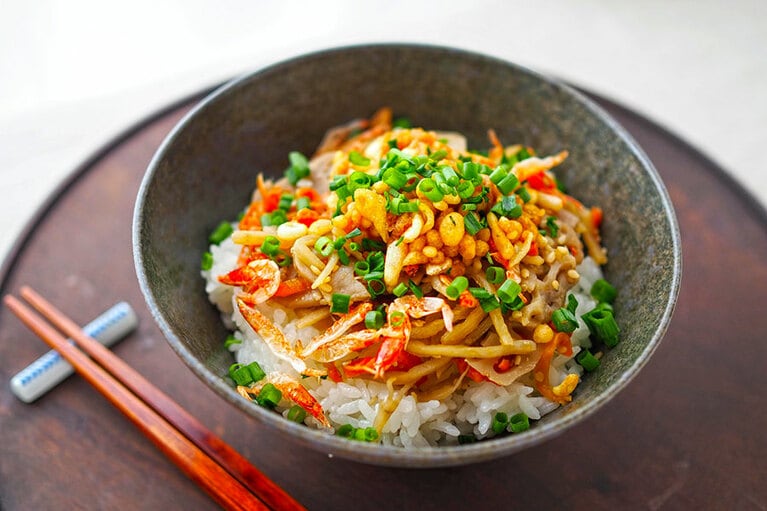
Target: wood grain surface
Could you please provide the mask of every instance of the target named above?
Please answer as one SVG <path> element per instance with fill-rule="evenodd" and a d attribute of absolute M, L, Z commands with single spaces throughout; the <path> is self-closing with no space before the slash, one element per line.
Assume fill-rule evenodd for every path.
<path fill-rule="evenodd" d="M 491 509 L 767 509 L 767 394 L 764 387 L 767 364 L 767 217 L 761 208 L 711 162 L 667 132 L 621 107 L 599 100 L 635 137 L 655 163 L 668 188 L 680 222 L 684 257 L 684 274 L 677 308 L 667 335 L 648 365 L 624 391 L 593 417 L 554 440 L 500 460 L 458 468 L 423 470 L 380 468 L 326 456 L 281 439 L 222 400 L 193 375 L 167 345 L 144 305 L 134 272 L 131 250 L 131 224 L 134 201 L 145 167 L 166 133 L 194 101 L 175 107 L 137 127 L 87 163 L 46 206 L 5 263 L 1 292 L 5 295 L 28 283 L 82 325 L 119 300 L 128 300 L 141 318 L 138 331 L 114 347 L 114 351 L 211 428 L 309 509 L 465 509 L 467 505 Z M 78 377 L 71 378 L 30 406 L 15 399 L 7 382 L 17 372 L 48 349 L 5 309 L 0 312 L 0 507 L 4 510 L 55 509 L 216 509 L 216 504 L 168 461 L 115 409 Z"/>

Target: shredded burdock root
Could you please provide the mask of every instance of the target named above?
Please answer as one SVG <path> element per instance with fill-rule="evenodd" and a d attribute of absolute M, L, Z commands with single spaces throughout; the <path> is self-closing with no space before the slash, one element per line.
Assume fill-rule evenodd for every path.
<path fill-rule="evenodd" d="M 239 288 L 237 303 L 242 314 L 278 357 L 289 362 L 301 375 L 329 375 L 334 379 L 367 378 L 386 382 L 391 396 L 381 407 L 375 426 L 379 432 L 397 403 L 407 393 L 419 399 L 445 399 L 468 381 L 490 381 L 504 386 L 526 376 L 543 396 L 557 403 L 568 402 L 579 381 L 574 374 L 553 387 L 548 374 L 553 354 L 572 351 L 568 332 L 556 332 L 551 325 L 553 311 L 564 307 L 567 291 L 580 279 L 576 267 L 587 253 L 600 265 L 607 261 L 599 239 L 600 209 L 588 208 L 561 190 L 551 170 L 566 160 L 567 151 L 539 158 L 529 146 L 503 146 L 495 132 L 489 131 L 491 147 L 487 153 L 467 152 L 463 138 L 417 128 L 393 127 L 391 110 L 383 108 L 369 120 L 357 121 L 330 131 L 311 160 L 292 152 L 286 177 L 274 182 L 259 176 L 253 198 L 231 239 L 242 246 L 238 268 L 219 280 Z M 298 312 L 300 325 L 329 324 L 327 332 L 292 346 L 269 319 L 258 312 L 259 303 L 267 299 Z M 277 383 L 322 424 L 328 425 L 317 404 L 296 389 L 284 374 L 265 380 Z M 247 398 L 259 390 L 239 390 Z"/>

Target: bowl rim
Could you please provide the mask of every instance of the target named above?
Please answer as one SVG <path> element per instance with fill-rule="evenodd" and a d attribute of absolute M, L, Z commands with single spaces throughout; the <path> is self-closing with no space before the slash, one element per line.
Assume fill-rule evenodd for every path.
<path fill-rule="evenodd" d="M 132 246 L 134 265 L 140 288 L 150 312 L 171 347 L 191 370 L 220 396 L 250 416 L 275 428 L 298 443 L 326 453 L 330 459 L 336 455 L 348 460 L 376 465 L 409 468 L 427 468 L 453 466 L 475 463 L 506 456 L 556 437 L 571 426 L 592 416 L 623 389 L 647 363 L 665 335 L 675 308 L 680 288 L 682 268 L 681 238 L 678 223 L 669 194 L 652 162 L 632 136 L 601 107 L 582 93 L 556 78 L 543 74 L 502 58 L 455 47 L 415 43 L 367 43 L 339 46 L 301 54 L 260 67 L 229 80 L 208 94 L 182 117 L 166 136 L 152 157 L 140 185 L 134 209 L 132 231 Z M 143 246 L 141 240 L 141 222 L 147 191 L 165 153 L 195 117 L 221 98 L 235 92 L 253 79 L 288 68 L 304 60 L 312 60 L 339 53 L 381 50 L 421 50 L 476 60 L 513 69 L 550 85 L 570 96 L 618 136 L 642 166 L 659 195 L 664 215 L 669 225 L 671 242 L 672 272 L 669 290 L 658 328 L 635 361 L 603 392 L 567 415 L 518 434 L 463 445 L 405 449 L 400 447 L 355 442 L 285 420 L 281 415 L 256 407 L 242 399 L 231 386 L 197 359 L 174 332 L 161 311 L 144 270 Z"/>

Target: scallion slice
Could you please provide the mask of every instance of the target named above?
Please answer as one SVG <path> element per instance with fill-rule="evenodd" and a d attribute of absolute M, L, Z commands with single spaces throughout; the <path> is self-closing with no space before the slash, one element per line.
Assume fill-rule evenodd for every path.
<path fill-rule="evenodd" d="M 213 257 L 211 253 L 207 251 L 203 252 L 201 260 L 201 270 L 206 271 L 211 269 L 213 264 Z"/>
<path fill-rule="evenodd" d="M 331 298 L 331 313 L 338 313 L 345 314 L 349 312 L 350 300 L 350 295 L 346 294 L 338 293 L 334 293 Z"/>
<path fill-rule="evenodd" d="M 529 421 L 529 417 L 524 413 L 519 413 L 510 417 L 509 422 L 508 430 L 514 433 L 518 433 L 527 430 L 530 426 Z"/>
<path fill-rule="evenodd" d="M 218 245 L 232 234 L 233 230 L 231 223 L 223 221 L 219 224 L 209 236 L 209 242 L 212 244 Z"/>
<path fill-rule="evenodd" d="M 512 279 L 508 279 L 498 288 L 497 293 L 498 298 L 505 304 L 511 304 L 517 299 L 521 289 L 520 285 Z"/>
<path fill-rule="evenodd" d="M 311 200 L 307 197 L 301 197 L 297 199 L 296 200 L 296 209 L 299 211 L 303 209 L 311 209 Z"/>
<path fill-rule="evenodd" d="M 475 213 L 470 211 L 464 217 L 464 227 L 466 231 L 470 236 L 474 236 L 476 234 L 482 229 L 482 225 L 480 221 Z M 465 203 L 464 206 L 468 206 Z"/>
<path fill-rule="evenodd" d="M 324 257 L 326 257 L 330 255 L 334 249 L 333 241 L 329 237 L 325 236 L 322 236 L 316 240 L 314 247 L 315 251 Z"/>
<path fill-rule="evenodd" d="M 262 388 L 255 400 L 262 406 L 268 408 L 274 408 L 280 401 L 282 397 L 282 392 L 271 383 L 267 383 Z"/>
<path fill-rule="evenodd" d="M 393 291 L 392 291 L 395 296 L 400 297 L 404 295 L 408 290 L 408 286 L 404 283 L 399 283 L 398 285 L 394 287 Z"/>
<path fill-rule="evenodd" d="M 566 308 L 559 308 L 552 313 L 551 320 L 555 329 L 559 332 L 571 333 L 576 329 L 578 325 L 576 317 L 571 311 Z"/>
<path fill-rule="evenodd" d="M 499 434 L 503 433 L 509 425 L 509 419 L 507 414 L 503 412 L 499 412 L 494 415 L 491 426 L 494 433 Z"/>
<path fill-rule="evenodd" d="M 358 166 L 366 166 L 370 165 L 370 159 L 364 156 L 357 151 L 351 151 L 349 154 L 349 160 L 353 165 Z"/>
<path fill-rule="evenodd" d="M 581 365 L 586 371 L 591 372 L 598 368 L 600 364 L 600 360 L 593 355 L 589 350 L 584 349 L 577 354 L 575 358 L 577 363 Z"/>
<path fill-rule="evenodd" d="M 489 266 L 486 271 L 486 276 L 489 282 L 495 285 L 501 284 L 506 277 L 506 273 L 504 269 L 500 267 L 496 266 Z"/>
<path fill-rule="evenodd" d="M 588 327 L 591 333 L 597 341 L 602 342 L 609 347 L 614 347 L 619 341 L 619 336 L 620 330 L 611 311 L 604 307 L 597 306 L 596 308 L 581 316 Z"/>
<path fill-rule="evenodd" d="M 594 282 L 589 293 L 599 302 L 612 303 L 615 299 L 617 295 L 617 291 L 615 287 L 610 284 L 606 279 L 599 279 Z"/>
<path fill-rule="evenodd" d="M 437 187 L 435 181 L 431 178 L 425 178 L 420 181 L 417 186 L 418 190 L 428 199 L 433 202 L 437 202 L 441 201 L 444 195 Z"/>
<path fill-rule="evenodd" d="M 281 252 L 280 247 L 280 242 L 278 238 L 274 236 L 266 236 L 262 244 L 261 248 L 261 252 L 270 257 L 275 257 Z"/>
<path fill-rule="evenodd" d="M 305 419 L 307 414 L 305 410 L 301 406 L 297 405 L 293 405 L 288 411 L 287 415 L 287 419 L 291 421 L 299 424 L 303 423 Z"/>
<path fill-rule="evenodd" d="M 364 321 L 366 328 L 378 330 L 383 326 L 384 322 L 384 316 L 382 312 L 377 310 L 373 310 L 366 313 Z"/>

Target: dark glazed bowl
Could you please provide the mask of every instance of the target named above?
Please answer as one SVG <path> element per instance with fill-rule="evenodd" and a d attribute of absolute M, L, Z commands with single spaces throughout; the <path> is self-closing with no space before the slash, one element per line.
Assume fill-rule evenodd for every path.
<path fill-rule="evenodd" d="M 485 56 L 447 48 L 394 44 L 341 48 L 303 56 L 261 70 L 228 83 L 201 102 L 169 134 L 149 166 L 138 195 L 134 219 L 134 256 L 138 278 L 150 310 L 170 343 L 192 370 L 221 396 L 263 424 L 285 434 L 298 443 L 326 453 L 373 464 L 407 467 L 456 466 L 503 456 L 554 437 L 593 414 L 629 382 L 645 364 L 661 340 L 671 318 L 680 283 L 681 257 L 678 227 L 667 192 L 648 158 L 626 132 L 600 108 L 567 86 L 507 62 Z M 600 370 L 583 378 L 573 402 L 542 418 L 524 433 L 462 446 L 412 450 L 353 442 L 288 422 L 280 416 L 245 401 L 235 392 L 226 374 L 233 357 L 222 346 L 226 333 L 216 309 L 208 302 L 199 269 L 201 255 L 207 248 L 207 236 L 222 219 L 233 219 L 248 202 L 258 171 L 281 175 L 291 149 L 311 154 L 328 128 L 370 114 L 382 105 L 426 128 L 460 131 L 468 136 L 470 147 L 487 147 L 487 128 L 494 128 L 503 142 L 528 144 L 544 155 L 568 148 L 570 155 L 560 174 L 570 193 L 588 205 L 600 205 L 604 211 L 603 240 L 610 256 L 605 275 L 620 291 L 614 308 L 622 331 L 621 344 L 605 353 Z"/>

